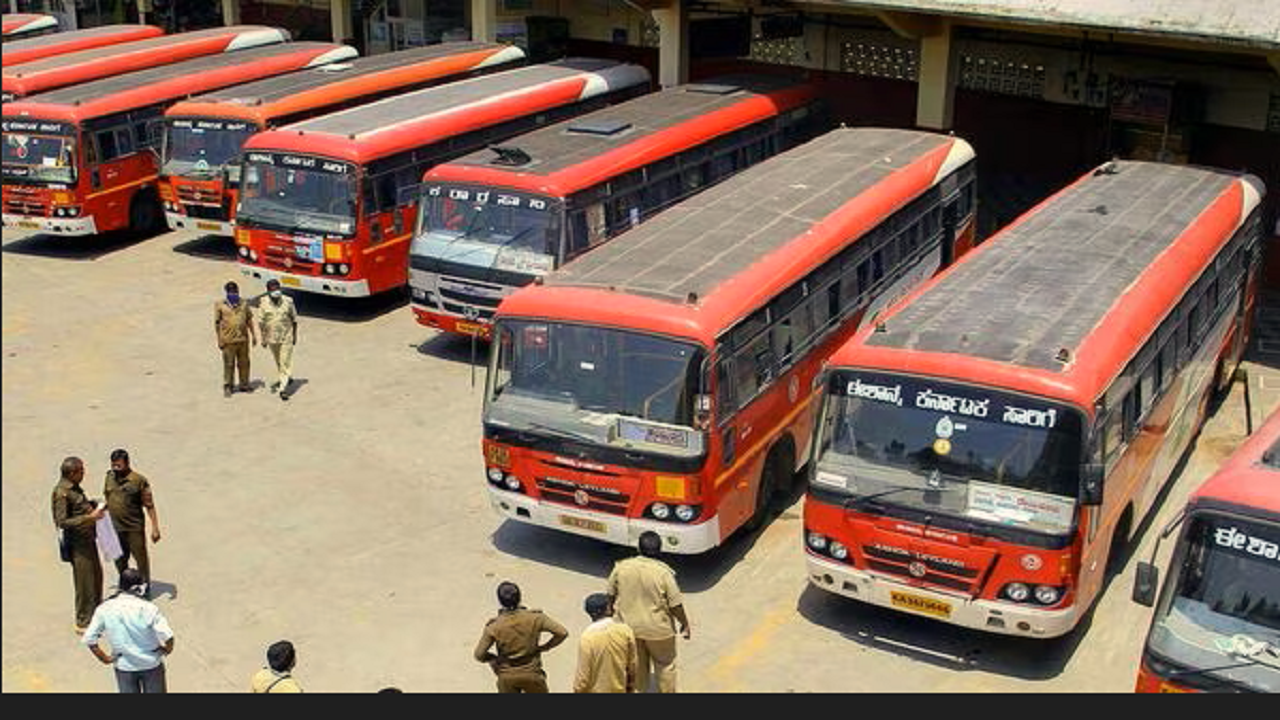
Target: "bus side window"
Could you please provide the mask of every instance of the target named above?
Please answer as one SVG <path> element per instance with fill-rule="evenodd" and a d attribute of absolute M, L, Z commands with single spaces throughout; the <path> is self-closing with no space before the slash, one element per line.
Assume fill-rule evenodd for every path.
<path fill-rule="evenodd" d="M 1139 416 L 1145 417 L 1155 401 L 1159 384 L 1158 376 L 1161 357 L 1157 356 L 1150 362 L 1141 379 L 1138 392 L 1140 405 Z"/>
<path fill-rule="evenodd" d="M 114 132 L 116 140 L 116 145 L 119 157 L 134 153 L 135 148 L 132 134 L 127 126 L 122 128 L 117 128 Z"/>
<path fill-rule="evenodd" d="M 1138 421 L 1141 415 L 1142 400 L 1141 384 L 1135 384 L 1129 393 L 1125 396 L 1123 404 L 1124 428 L 1124 435 L 1127 440 L 1132 438 L 1136 435 L 1139 428 Z"/>
<path fill-rule="evenodd" d="M 1122 416 L 1121 407 L 1112 407 L 1106 417 L 1103 432 L 1103 455 L 1105 462 L 1111 462 L 1117 454 L 1122 444 L 1123 439 L 1122 426 Z"/>
<path fill-rule="evenodd" d="M 722 358 L 716 365 L 717 405 L 719 420 L 722 423 L 728 420 L 737 409 L 735 387 L 733 380 L 732 358 Z"/>
<path fill-rule="evenodd" d="M 119 154 L 116 143 L 115 135 L 113 130 L 104 130 L 95 134 L 96 143 L 98 147 L 98 155 L 100 162 L 108 162 L 116 158 Z"/>
<path fill-rule="evenodd" d="M 562 261 L 569 261 L 590 247 L 590 235 L 588 227 L 586 210 L 577 210 L 570 213 L 568 217 L 568 229 Z"/>

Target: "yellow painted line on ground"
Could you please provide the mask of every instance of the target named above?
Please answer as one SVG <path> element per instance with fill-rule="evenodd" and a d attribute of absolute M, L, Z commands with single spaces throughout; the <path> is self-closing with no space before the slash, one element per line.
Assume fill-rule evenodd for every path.
<path fill-rule="evenodd" d="M 794 599 L 786 598 L 767 613 L 761 621 L 740 641 L 728 652 L 722 655 L 707 671 L 707 675 L 713 686 L 712 691 L 742 692 L 748 689 L 737 676 L 738 670 L 768 649 L 777 631 L 795 616 Z"/>

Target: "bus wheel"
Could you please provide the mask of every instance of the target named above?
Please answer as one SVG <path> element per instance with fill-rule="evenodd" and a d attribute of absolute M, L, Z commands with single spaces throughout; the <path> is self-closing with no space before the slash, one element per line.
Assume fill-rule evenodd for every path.
<path fill-rule="evenodd" d="M 1131 522 L 1132 508 L 1125 509 L 1113 532 L 1107 560 L 1106 573 L 1112 576 L 1118 575 L 1122 570 L 1127 557 L 1130 539 L 1129 534 Z"/>
<path fill-rule="evenodd" d="M 747 532 L 754 532 L 763 526 L 771 514 L 775 503 L 775 496 L 780 483 L 779 476 L 782 466 L 780 455 L 777 448 L 771 451 L 765 462 L 756 496 L 754 512 L 747 522 L 743 526 Z"/>
<path fill-rule="evenodd" d="M 154 190 L 146 189 L 136 193 L 130 205 L 129 228 L 131 232 L 146 234 L 150 235 L 159 232 L 164 221 L 158 196 Z"/>

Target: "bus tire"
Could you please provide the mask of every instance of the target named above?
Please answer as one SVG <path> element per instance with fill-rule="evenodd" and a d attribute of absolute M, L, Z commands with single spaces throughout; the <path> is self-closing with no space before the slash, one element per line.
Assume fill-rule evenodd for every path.
<path fill-rule="evenodd" d="M 779 472 L 782 467 L 779 447 L 775 445 L 767 457 L 761 475 L 755 501 L 754 512 L 743 527 L 748 532 L 753 532 L 761 528 L 769 518 L 775 505 L 775 498 L 780 481 Z"/>
<path fill-rule="evenodd" d="M 129 220 L 129 228 L 131 232 L 150 235 L 159 232 L 165 222 L 158 195 L 154 189 L 147 188 L 137 192 L 130 203 Z"/>
<path fill-rule="evenodd" d="M 1130 532 L 1132 513 L 1132 505 L 1126 509 L 1117 523 L 1113 531 L 1107 559 L 1106 574 L 1110 576 L 1118 575 L 1122 571 L 1130 541 Z"/>

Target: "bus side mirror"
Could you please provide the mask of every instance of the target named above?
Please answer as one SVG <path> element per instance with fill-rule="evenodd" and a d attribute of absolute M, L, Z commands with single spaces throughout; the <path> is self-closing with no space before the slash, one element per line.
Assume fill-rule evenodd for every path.
<path fill-rule="evenodd" d="M 1150 562 L 1138 562 L 1136 566 L 1135 581 L 1132 593 L 1132 601 L 1149 608 L 1153 606 L 1159 581 L 1159 570 Z"/>
<path fill-rule="evenodd" d="M 1081 504 L 1087 506 L 1101 505 L 1103 501 L 1103 479 L 1106 465 L 1099 463 L 1085 463 L 1080 466 L 1080 473 L 1082 482 L 1081 491 Z"/>

